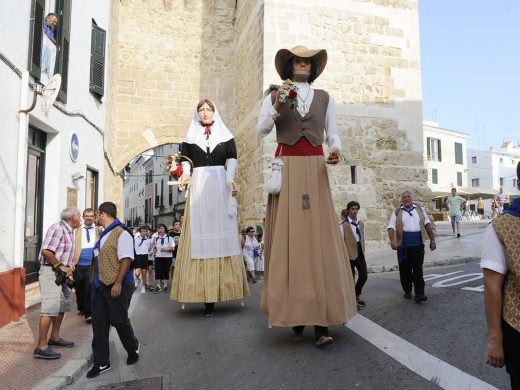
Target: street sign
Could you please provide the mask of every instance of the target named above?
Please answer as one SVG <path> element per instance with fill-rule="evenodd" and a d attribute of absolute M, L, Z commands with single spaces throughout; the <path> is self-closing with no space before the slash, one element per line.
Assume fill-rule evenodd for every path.
<path fill-rule="evenodd" d="M 79 139 L 76 133 L 73 133 L 71 137 L 69 148 L 71 160 L 74 162 L 76 162 L 78 158 L 79 152 Z"/>

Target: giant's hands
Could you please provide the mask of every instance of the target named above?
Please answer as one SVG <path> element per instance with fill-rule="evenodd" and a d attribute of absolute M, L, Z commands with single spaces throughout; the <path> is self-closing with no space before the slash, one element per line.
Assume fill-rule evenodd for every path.
<path fill-rule="evenodd" d="M 232 196 L 235 197 L 237 196 L 238 192 L 235 182 L 227 182 L 226 184 L 230 191 Z"/>
<path fill-rule="evenodd" d="M 336 148 L 332 148 L 329 153 L 329 155 L 325 161 L 328 164 L 333 164 L 333 165 L 338 163 L 340 159 L 340 154 L 338 149 Z"/>
<path fill-rule="evenodd" d="M 273 105 L 274 109 L 279 112 L 284 102 L 282 101 L 282 97 L 281 95 L 283 90 L 288 90 L 291 88 L 289 84 L 285 83 L 283 83 L 278 89 L 276 93 L 275 100 L 275 101 Z"/>
<path fill-rule="evenodd" d="M 504 354 L 502 340 L 496 340 L 490 339 L 487 344 L 488 352 L 487 363 L 491 366 L 499 368 L 503 367 L 504 363 Z"/>
<path fill-rule="evenodd" d="M 188 174 L 184 174 L 180 177 L 178 187 L 180 191 L 183 191 L 190 182 L 190 175 Z"/>

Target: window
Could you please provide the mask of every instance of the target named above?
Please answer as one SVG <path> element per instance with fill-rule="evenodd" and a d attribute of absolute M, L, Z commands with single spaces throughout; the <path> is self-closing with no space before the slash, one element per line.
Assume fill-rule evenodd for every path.
<path fill-rule="evenodd" d="M 504 184 L 504 179 L 502 176 L 499 180 L 500 187 L 501 186 L 505 185 Z"/>
<path fill-rule="evenodd" d="M 161 207 L 160 206 L 160 198 L 158 190 L 158 183 L 155 183 L 155 208 Z"/>
<path fill-rule="evenodd" d="M 61 74 L 62 81 L 59 94 L 58 95 L 58 99 L 65 103 L 67 102 L 68 80 L 69 57 L 70 47 L 70 31 L 71 9 L 71 0 L 56 0 L 56 12 L 58 16 L 57 37 L 57 43 L 56 66 L 55 73 Z"/>
<path fill-rule="evenodd" d="M 473 164 L 477 163 L 477 157 L 476 156 L 472 156 L 472 162 Z"/>
<path fill-rule="evenodd" d="M 352 166 L 350 167 L 351 169 L 351 182 L 352 184 L 356 184 L 357 180 L 356 173 L 356 166 Z"/>
<path fill-rule="evenodd" d="M 479 178 L 474 178 L 476 179 L 472 179 L 472 187 L 478 187 L 480 186 L 479 182 Z"/>
<path fill-rule="evenodd" d="M 441 150 L 441 141 L 442 140 L 429 137 L 427 137 L 427 156 L 428 160 L 433 161 L 442 161 Z"/>
<path fill-rule="evenodd" d="M 151 198 L 147 198 L 146 200 L 145 198 L 145 219 L 144 223 L 151 223 Z"/>
<path fill-rule="evenodd" d="M 173 186 L 171 185 L 167 186 L 169 187 L 168 199 L 168 203 L 170 206 L 173 205 Z"/>
<path fill-rule="evenodd" d="M 464 146 L 460 143 L 455 142 L 454 144 L 455 148 L 455 163 L 461 165 L 463 164 L 463 151 L 462 146 Z"/>
<path fill-rule="evenodd" d="M 503 163 L 503 158 L 501 157 L 499 161 L 501 163 Z"/>
<path fill-rule="evenodd" d="M 97 26 L 96 21 L 92 19 L 91 44 L 90 71 L 90 81 L 89 88 L 91 93 L 100 99 L 104 94 L 104 75 L 105 51 L 106 31 Z"/>
<path fill-rule="evenodd" d="M 164 179 L 161 179 L 161 184 L 160 201 L 160 206 L 164 206 L 163 198 L 164 190 Z"/>
<path fill-rule="evenodd" d="M 98 203 L 98 172 L 92 169 L 87 168 L 86 179 L 86 191 L 85 208 L 90 208 L 97 209 Z"/>
<path fill-rule="evenodd" d="M 43 27 L 45 4 L 45 0 L 33 0 L 31 9 L 30 28 L 29 58 L 28 65 L 28 69 L 31 75 L 36 79 L 40 80 L 41 68 L 42 40 L 43 38 Z"/>
<path fill-rule="evenodd" d="M 457 172 L 457 186 L 459 187 L 463 186 L 462 173 L 463 172 Z"/>
<path fill-rule="evenodd" d="M 438 184 L 438 170 L 434 168 L 433 170 L 432 168 L 432 174 L 431 179 L 433 184 Z"/>

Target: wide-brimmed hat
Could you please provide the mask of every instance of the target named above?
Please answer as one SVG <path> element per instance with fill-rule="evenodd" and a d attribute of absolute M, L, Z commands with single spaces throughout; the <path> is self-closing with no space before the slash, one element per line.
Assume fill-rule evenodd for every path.
<path fill-rule="evenodd" d="M 316 63 L 317 71 L 316 78 L 322 73 L 326 65 L 327 61 L 327 53 L 325 49 L 312 50 L 300 45 L 295 47 L 291 49 L 280 49 L 277 53 L 275 57 L 275 67 L 280 77 L 282 77 L 282 73 L 285 65 L 289 59 L 293 57 L 308 58 L 314 58 Z"/>

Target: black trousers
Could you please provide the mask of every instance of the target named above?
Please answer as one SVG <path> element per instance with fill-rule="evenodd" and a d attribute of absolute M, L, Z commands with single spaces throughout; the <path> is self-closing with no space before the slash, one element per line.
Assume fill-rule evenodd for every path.
<path fill-rule="evenodd" d="M 503 339 L 504 357 L 506 368 L 506 370 L 510 376 L 511 384 L 511 388 L 514 390 L 520 390 L 520 332 L 502 320 Z"/>
<path fill-rule="evenodd" d="M 74 282 L 74 287 L 76 295 L 78 310 L 85 312 L 85 316 L 87 317 L 91 315 L 91 299 L 92 287 L 89 279 L 90 277 L 91 266 L 85 266 L 77 265 L 75 269 L 73 274 Z"/>
<path fill-rule="evenodd" d="M 367 271 L 367 267 L 364 255 L 358 248 L 359 255 L 357 259 L 350 261 L 350 264 L 355 284 L 355 288 L 356 296 L 361 295 L 362 289 L 365 284 L 367 280 L 368 273 Z M 358 279 L 356 283 L 355 279 L 355 272 L 356 268 L 358 272 Z"/>
<path fill-rule="evenodd" d="M 315 337 L 317 341 L 321 336 L 329 336 L 328 329 L 328 327 L 319 326 L 315 325 L 314 327 L 315 331 Z M 305 327 L 304 325 L 300 325 L 298 326 L 294 326 L 293 329 L 294 333 L 298 335 L 302 333 Z"/>
<path fill-rule="evenodd" d="M 398 250 L 399 269 L 400 279 L 402 287 L 405 292 L 412 292 L 412 283 L 416 294 L 424 294 L 425 283 L 423 277 L 424 248 L 424 244 L 421 245 L 407 248 L 405 260 L 399 259 L 399 252 Z"/>
<path fill-rule="evenodd" d="M 155 260 L 155 280 L 169 280 L 170 270 L 172 264 L 173 258 L 171 257 L 156 257 Z"/>
<path fill-rule="evenodd" d="M 92 304 L 93 312 L 92 321 L 93 337 L 92 344 L 94 364 L 104 366 L 110 363 L 109 354 L 109 336 L 110 326 L 113 326 L 116 330 L 123 346 L 129 354 L 137 351 L 139 344 L 134 334 L 128 315 L 128 310 L 134 289 L 133 284 L 122 285 L 121 295 L 117 298 L 111 298 L 111 287 L 102 287 L 96 289 Z"/>

